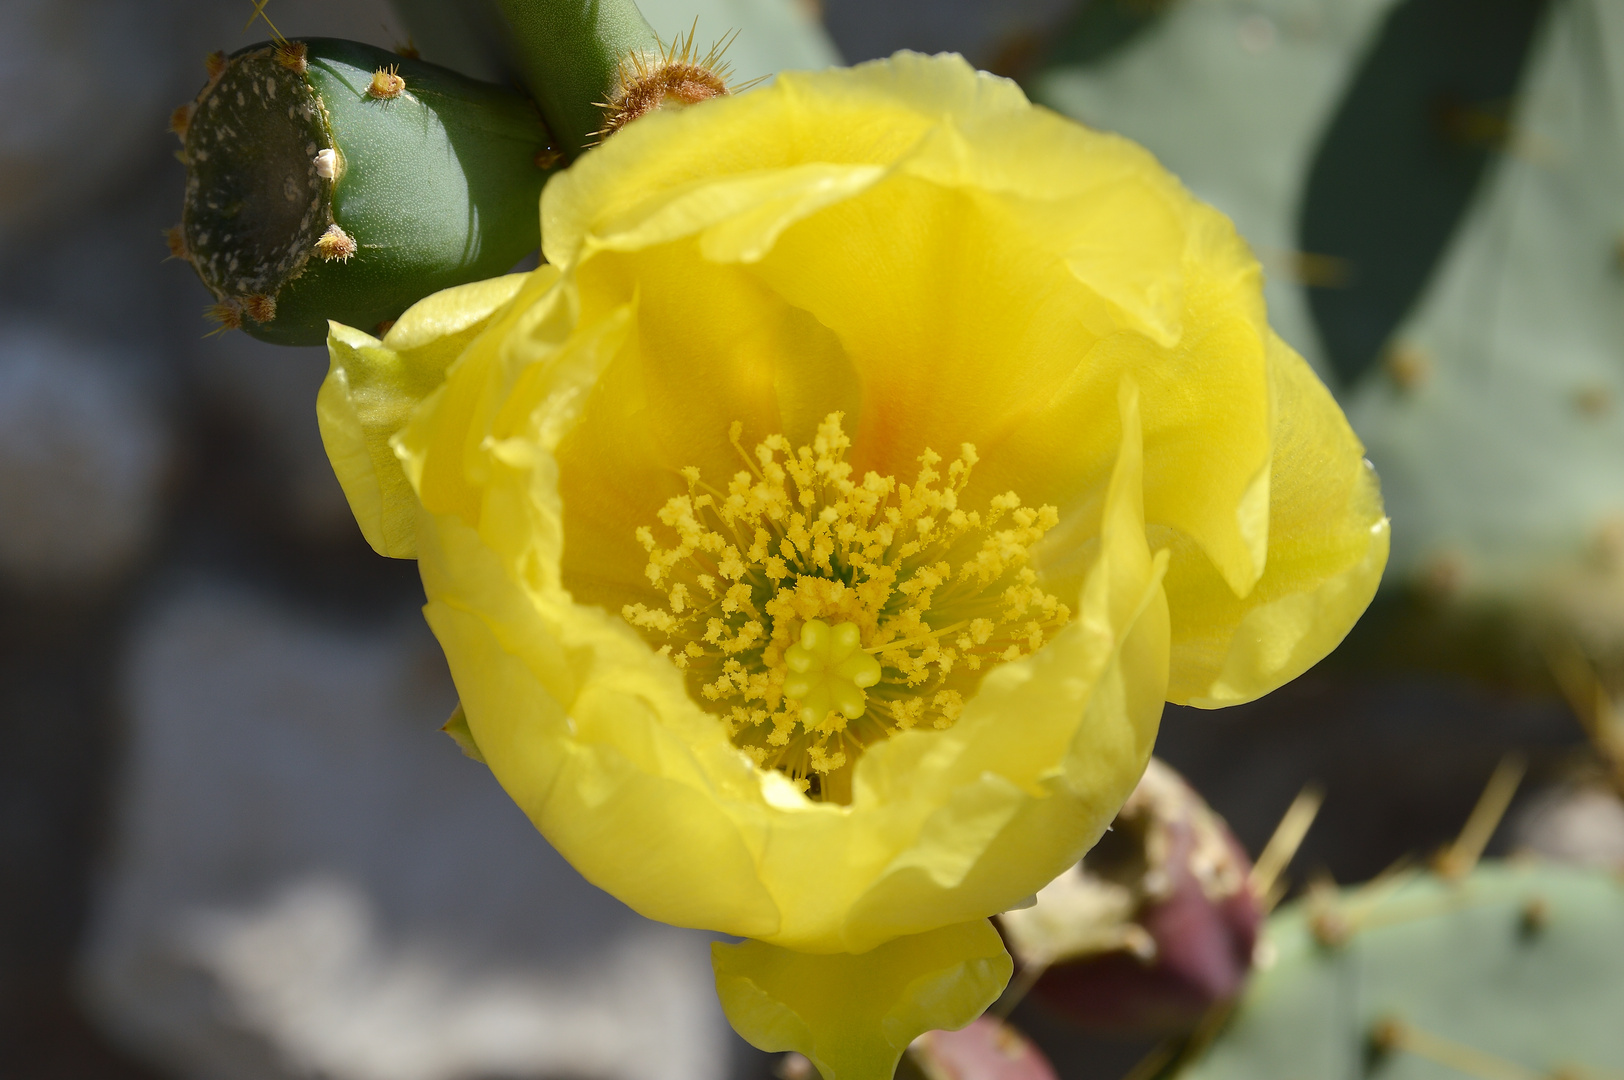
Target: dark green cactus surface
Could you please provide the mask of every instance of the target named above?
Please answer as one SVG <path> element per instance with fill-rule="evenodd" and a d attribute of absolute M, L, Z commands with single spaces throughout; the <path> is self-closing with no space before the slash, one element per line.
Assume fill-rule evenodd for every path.
<path fill-rule="evenodd" d="M 661 42 L 633 0 L 553 0 L 544 4 L 528 0 L 495 0 L 513 33 L 520 68 L 546 119 L 559 136 L 560 147 L 571 159 L 598 141 L 605 123 L 604 104 L 612 101 L 619 86 L 620 67 L 633 53 L 658 51 Z"/>
<path fill-rule="evenodd" d="M 303 42 L 265 43 L 239 51 L 200 94 L 183 128 L 188 180 L 179 247 L 217 298 L 219 318 L 263 340 L 289 345 L 318 345 L 325 341 L 328 318 L 370 330 L 396 317 L 411 303 L 442 288 L 503 273 L 539 244 L 538 196 L 556 156 L 535 106 L 522 94 L 362 44 L 314 38 Z"/>
<path fill-rule="evenodd" d="M 1198 1060 L 1177 1074 L 1180 1080 L 1459 1080 L 1463 1077 L 1606 1080 L 1624 1077 L 1624 880 L 1616 874 L 1534 863 L 1484 864 L 1456 884 L 1425 873 L 1396 884 L 1337 890 L 1288 906 L 1270 918 L 1264 940 L 1273 962 L 1256 974 L 1232 1018 Z"/>

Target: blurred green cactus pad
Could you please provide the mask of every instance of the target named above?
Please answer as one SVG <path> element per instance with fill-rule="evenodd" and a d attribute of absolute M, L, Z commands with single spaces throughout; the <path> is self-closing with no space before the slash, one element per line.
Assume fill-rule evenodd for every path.
<path fill-rule="evenodd" d="M 1624 225 L 1624 8 L 1607 0 L 1574 0 L 1552 5 L 1536 36 L 1529 67 L 1496 163 L 1415 305 L 1386 344 L 1383 361 L 1345 396 L 1349 414 L 1379 470 L 1395 525 L 1391 573 L 1445 597 L 1502 602 L 1576 636 L 1591 654 L 1614 662 L 1624 656 L 1624 281 L 1619 261 Z"/>
<path fill-rule="evenodd" d="M 1294 1080 L 1305 1077 L 1458 1080 L 1461 1076 L 1611 1079 L 1624 1073 L 1624 883 L 1617 874 L 1532 863 L 1484 864 L 1458 882 L 1424 874 L 1344 890 L 1324 889 L 1270 917 L 1261 947 L 1268 956 L 1231 1018 L 1194 1062 L 1175 1074 L 1182 1080 Z"/>

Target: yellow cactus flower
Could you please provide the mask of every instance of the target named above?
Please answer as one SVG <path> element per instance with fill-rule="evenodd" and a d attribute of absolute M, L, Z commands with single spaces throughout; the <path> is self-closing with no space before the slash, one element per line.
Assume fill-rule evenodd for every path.
<path fill-rule="evenodd" d="M 718 988 L 732 1023 L 757 1046 L 805 1051 L 829 1079 L 888 1078 L 907 1042 L 925 1029 L 966 1024 L 1001 991 L 1011 964 L 986 919 L 1034 893 L 1092 846 L 1145 769 L 1165 699 L 1212 707 L 1251 699 L 1300 674 L 1337 644 L 1369 601 L 1386 558 L 1387 532 L 1375 479 L 1332 397 L 1266 323 L 1257 264 L 1224 217 L 1195 200 L 1141 148 L 1031 106 L 1012 83 L 975 72 L 959 58 L 904 55 L 851 69 L 781 76 L 766 89 L 640 118 L 549 182 L 542 201 L 546 265 L 531 275 L 441 293 L 408 312 L 382 341 L 337 325 L 319 413 L 331 458 L 366 534 L 381 553 L 419 558 L 431 622 L 463 699 L 458 729 L 539 829 L 586 877 L 650 918 L 754 939 L 715 950 Z"/>

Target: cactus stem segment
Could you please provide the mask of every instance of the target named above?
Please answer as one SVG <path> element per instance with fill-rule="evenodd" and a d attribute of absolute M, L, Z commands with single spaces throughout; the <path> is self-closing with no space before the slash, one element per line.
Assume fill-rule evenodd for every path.
<path fill-rule="evenodd" d="M 511 31 L 514 49 L 528 86 L 556 143 L 572 159 L 594 142 L 605 127 L 603 103 L 615 97 L 625 56 L 659 49 L 659 38 L 632 0 L 495 0 Z"/>
<path fill-rule="evenodd" d="M 356 252 L 358 245 L 355 239 L 334 222 L 316 241 L 315 248 L 317 255 L 325 261 L 346 261 Z"/>
<path fill-rule="evenodd" d="M 396 316 L 416 299 L 450 285 L 502 272 L 538 242 L 536 200 L 547 174 L 534 166 L 535 155 L 552 141 L 533 104 L 518 92 L 357 43 L 326 39 L 291 40 L 279 37 L 210 62 L 211 79 L 184 117 L 183 155 L 188 167 L 181 227 L 170 239 L 170 254 L 187 259 L 218 302 L 211 316 L 224 329 L 242 329 L 263 341 L 313 345 L 324 338 L 330 318 L 365 327 Z M 368 258 L 349 262 L 359 253 L 358 236 L 367 238 Z"/>
<path fill-rule="evenodd" d="M 634 51 L 621 61 L 615 90 L 608 102 L 599 104 L 605 111 L 605 124 L 595 135 L 599 143 L 634 119 L 660 108 L 687 106 L 735 91 L 726 82 L 731 66 L 722 60 L 722 55 L 737 35 L 736 31 L 716 43 L 702 56 L 695 49 L 697 22 L 686 35 L 679 35 L 668 45 L 662 42 L 656 49 Z"/>
<path fill-rule="evenodd" d="M 238 329 L 248 297 L 273 297 L 285 282 L 299 274 L 321 232 L 332 222 L 330 189 L 317 174 L 314 157 L 333 142 L 321 105 L 301 75 L 279 62 L 282 45 L 247 52 L 229 62 L 199 95 L 185 137 L 185 152 L 190 160 L 181 240 L 190 262 L 222 304 L 217 306 L 221 328 Z M 274 304 L 253 304 L 249 314 L 258 324 L 274 318 Z"/>
<path fill-rule="evenodd" d="M 377 100 L 388 100 L 396 98 L 405 90 L 406 84 L 404 78 L 398 75 L 398 65 L 391 65 L 386 68 L 381 66 L 375 70 L 366 90 L 368 96 Z"/>

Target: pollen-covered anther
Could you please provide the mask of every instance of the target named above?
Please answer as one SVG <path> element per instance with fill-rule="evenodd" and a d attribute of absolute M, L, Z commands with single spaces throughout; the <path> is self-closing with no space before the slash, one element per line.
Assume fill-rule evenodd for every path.
<path fill-rule="evenodd" d="M 334 222 L 317 240 L 315 244 L 316 254 L 325 261 L 341 260 L 345 261 L 357 252 L 358 242 L 340 226 Z"/>
<path fill-rule="evenodd" d="M 387 68 L 380 67 L 374 72 L 365 92 L 372 99 L 385 100 L 397 98 L 406 89 L 406 80 L 398 74 L 398 65 L 391 65 Z"/>
<path fill-rule="evenodd" d="M 794 447 L 783 435 L 771 435 L 747 452 L 735 422 L 729 440 L 745 466 L 724 489 L 707 484 L 696 467 L 680 471 L 690 493 L 670 499 L 635 537 L 648 558 L 644 574 L 659 603 L 626 604 L 622 615 L 686 675 L 697 702 L 719 714 L 730 737 L 759 767 L 780 770 L 815 797 L 842 801 L 850 794 L 850 769 L 867 745 L 911 727 L 950 728 L 988 669 L 1031 654 L 1071 618 L 1068 608 L 1043 589 L 1027 551 L 1059 522 L 1054 507 L 1026 508 L 1013 492 L 995 496 L 986 514 L 959 506 L 977 457 L 971 445 L 944 471 L 940 455 L 926 449 L 913 484 L 871 472 L 857 482 L 844 456 L 851 444 L 838 413 L 826 417 L 809 446 Z"/>
<path fill-rule="evenodd" d="M 274 296 L 263 294 L 253 294 L 243 298 L 243 309 L 247 316 L 257 322 L 263 324 L 270 323 L 275 319 L 276 311 L 276 300 Z"/>
<path fill-rule="evenodd" d="M 657 109 L 688 106 L 733 92 L 726 80 L 731 67 L 720 59 L 733 36 L 716 43 L 704 56 L 696 53 L 693 30 L 686 35 L 680 35 L 669 45 L 656 50 L 634 52 L 623 60 L 618 73 L 616 90 L 604 107 L 605 123 L 599 134 L 600 141 L 637 118 Z"/>
<path fill-rule="evenodd" d="M 299 41 L 283 40 L 276 45 L 276 60 L 278 64 L 300 75 L 307 73 L 308 69 L 308 46 L 303 42 Z"/>

